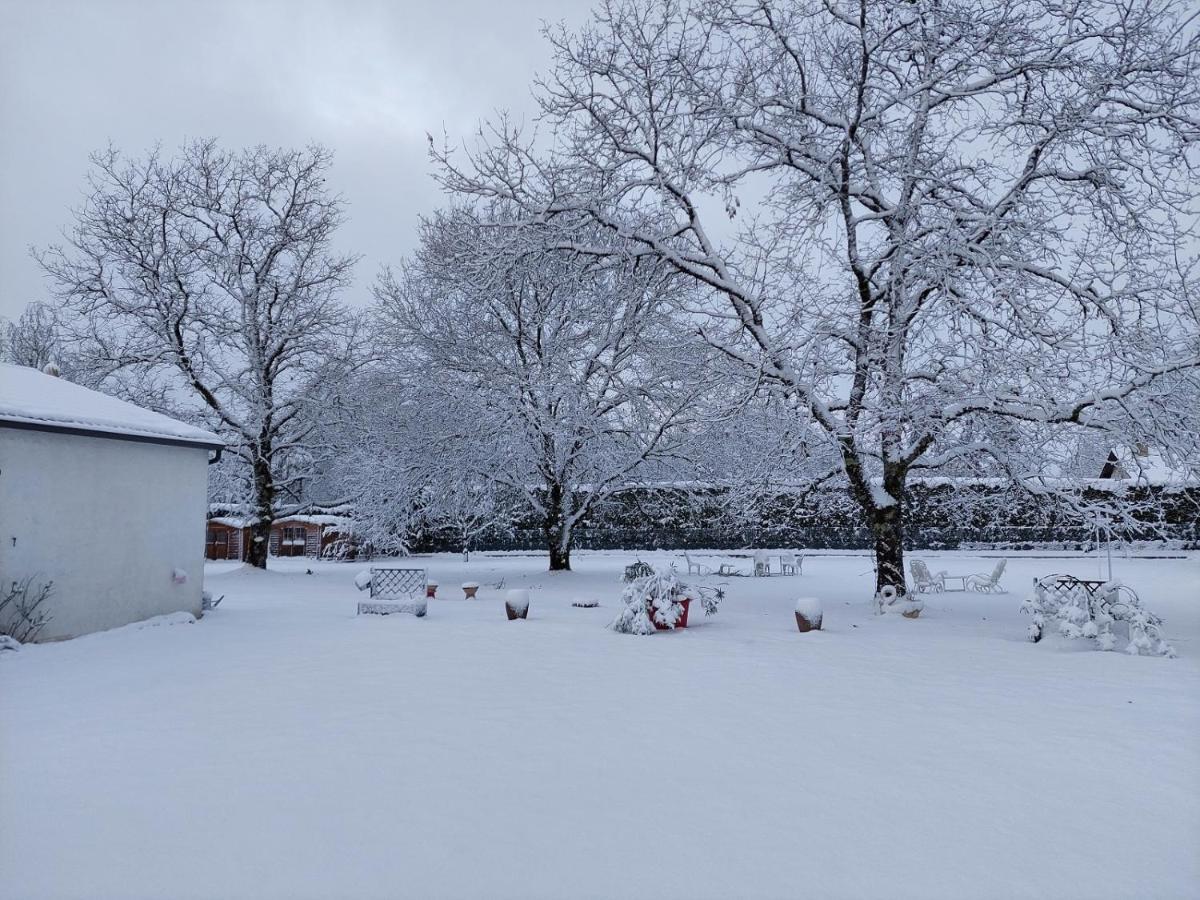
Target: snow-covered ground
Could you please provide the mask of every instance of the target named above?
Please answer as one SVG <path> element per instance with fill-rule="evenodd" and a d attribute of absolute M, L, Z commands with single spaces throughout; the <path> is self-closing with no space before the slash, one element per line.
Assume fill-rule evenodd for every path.
<path fill-rule="evenodd" d="M 722 612 L 708 620 L 695 608 L 687 631 L 634 638 L 609 632 L 629 554 L 576 554 L 573 573 L 547 574 L 544 557 L 477 555 L 468 566 L 451 555 L 422 560 L 442 586 L 426 617 L 355 617 L 357 565 L 280 559 L 266 574 L 223 563 L 209 566 L 206 586 L 225 601 L 201 622 L 125 629 L 0 655 L 0 894 L 16 898 L 645 897 L 1164 898 L 1200 896 L 1200 559 L 1115 560 L 1116 573 L 1162 616 L 1179 659 L 1129 657 L 1054 638 L 1029 645 L 1017 607 L 1034 575 L 1065 571 L 1095 576 L 1096 560 L 1012 558 L 1005 579 L 1008 595 L 947 594 L 930 599 L 918 621 L 869 614 L 870 560 L 853 554 L 809 556 L 802 577 L 731 578 Z M 822 598 L 826 631 L 801 635 L 792 616 L 797 596 Z M 953 554 L 916 554 L 950 573 L 991 571 L 996 559 Z M 516 586 L 532 591 L 529 621 L 506 622 L 502 597 Z M 478 601 L 460 600 L 465 579 L 482 583 Z M 574 598 L 599 599 L 596 609 L 573 608 Z M 654 552 L 641 557 L 655 564 L 681 556 Z"/>

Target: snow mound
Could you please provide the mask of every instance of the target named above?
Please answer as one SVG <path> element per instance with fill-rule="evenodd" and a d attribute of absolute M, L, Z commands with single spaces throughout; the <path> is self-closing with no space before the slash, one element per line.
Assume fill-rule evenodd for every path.
<path fill-rule="evenodd" d="M 801 597 L 796 599 L 795 604 L 795 611 L 811 621 L 817 621 L 823 616 L 823 606 L 821 600 L 815 597 Z"/>

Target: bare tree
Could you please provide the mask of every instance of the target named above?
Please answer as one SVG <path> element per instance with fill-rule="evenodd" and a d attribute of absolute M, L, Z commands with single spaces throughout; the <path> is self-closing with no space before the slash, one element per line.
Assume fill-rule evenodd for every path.
<path fill-rule="evenodd" d="M 561 229 L 561 246 L 597 256 L 635 251 L 667 264 L 707 290 L 705 339 L 783 397 L 801 420 L 823 434 L 838 471 L 875 534 L 877 584 L 904 587 L 903 546 L 907 479 L 967 467 L 1037 491 L 1051 491 L 1057 451 L 1071 429 L 1090 429 L 1112 441 L 1142 441 L 1195 453 L 1196 433 L 1179 427 L 1189 393 L 1155 389 L 1168 376 L 1194 384 L 1200 359 L 1195 276 L 1195 182 L 1200 83 L 1195 19 L 1178 0 L 1083 0 L 1065 5 L 1047 0 L 852 0 L 705 0 L 686 9 L 671 1 L 608 2 L 579 34 L 551 31 L 557 64 L 538 87 L 547 139 L 530 139 L 503 120 L 489 127 L 462 160 L 448 148 L 432 150 L 449 190 L 522 209 L 528 220 Z"/>
<path fill-rule="evenodd" d="M 603 261 L 547 249 L 537 228 L 512 228 L 502 219 L 478 220 L 465 211 L 435 216 L 423 224 L 421 248 L 399 277 L 386 273 L 376 290 L 384 323 L 399 365 L 417 373 L 425 405 L 458 411 L 458 417 L 442 419 L 442 427 L 417 432 L 424 453 L 455 461 L 460 486 L 490 482 L 523 498 L 541 520 L 552 570 L 569 569 L 574 529 L 598 503 L 652 464 L 676 455 L 702 385 L 703 344 L 686 339 L 669 314 L 678 276 L 650 259 L 639 264 L 612 256 Z"/>
<path fill-rule="evenodd" d="M 8 362 L 41 370 L 50 364 L 61 364 L 65 354 L 65 350 L 62 327 L 55 309 L 48 304 L 36 301 L 28 304 L 15 323 L 0 321 L 0 358 Z"/>
<path fill-rule="evenodd" d="M 312 411 L 324 404 L 354 358 L 355 324 L 336 298 L 349 283 L 354 258 L 333 253 L 332 238 L 343 217 L 341 200 L 327 192 L 324 177 L 332 158 L 325 149 L 223 151 L 209 141 L 187 144 L 176 159 L 163 159 L 157 151 L 142 159 L 125 159 L 114 149 L 94 155 L 89 195 L 67 236 L 67 242 L 38 255 L 66 307 L 79 318 L 78 334 L 112 378 L 134 378 L 156 405 L 174 404 L 220 432 L 251 472 L 255 518 L 247 561 L 265 567 L 277 493 L 299 474 L 290 462 L 303 453 L 314 428 Z"/>

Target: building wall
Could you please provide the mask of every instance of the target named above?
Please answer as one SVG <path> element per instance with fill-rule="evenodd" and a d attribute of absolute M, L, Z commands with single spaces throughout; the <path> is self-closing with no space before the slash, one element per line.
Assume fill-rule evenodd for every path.
<path fill-rule="evenodd" d="M 7 588 L 13 580 L 28 577 L 55 582 L 49 609 L 53 618 L 39 639 L 68 638 L 176 611 L 200 612 L 203 575 L 208 450 L 47 432 L 0 428 L 0 585 Z M 174 571 L 186 572 L 186 582 L 175 583 Z"/>

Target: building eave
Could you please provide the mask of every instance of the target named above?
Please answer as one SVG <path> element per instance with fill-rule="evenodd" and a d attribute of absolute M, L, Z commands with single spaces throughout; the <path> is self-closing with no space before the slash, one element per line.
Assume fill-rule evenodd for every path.
<path fill-rule="evenodd" d="M 144 434 L 109 431 L 49 422 L 38 422 L 15 419 L 0 418 L 0 428 L 56 433 L 140 443 L 146 443 L 202 449 L 213 451 L 215 455 L 209 461 L 210 465 L 220 459 L 225 444 L 217 441 L 194 440 L 177 436 Z"/>

